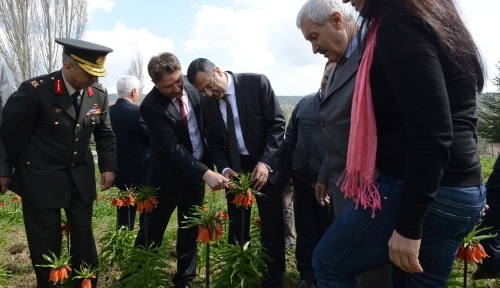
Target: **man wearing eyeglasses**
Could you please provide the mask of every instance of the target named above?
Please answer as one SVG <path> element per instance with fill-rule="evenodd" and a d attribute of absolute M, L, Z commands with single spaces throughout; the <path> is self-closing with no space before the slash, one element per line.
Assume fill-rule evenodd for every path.
<path fill-rule="evenodd" d="M 267 76 L 261 74 L 224 72 L 207 59 L 199 58 L 191 62 L 187 74 L 188 79 L 203 97 L 201 101 L 206 127 L 208 149 L 218 169 L 227 178 L 233 178 L 241 172 L 250 173 L 255 182 L 254 189 L 259 190 L 264 196 L 256 198 L 261 222 L 261 242 L 271 260 L 267 262 L 268 271 L 264 287 L 281 287 L 285 268 L 285 254 L 282 191 L 291 173 L 286 167 L 285 162 L 287 150 L 284 144 L 285 119 Z M 232 204 L 235 194 L 230 192 L 227 196 L 228 215 L 231 221 L 229 225 L 228 242 L 233 245 L 237 242 L 241 245 L 250 239 L 249 231 L 250 209 L 245 209 L 245 227 L 241 227 L 242 220 L 241 209 Z M 245 238 L 241 242 L 242 229 Z"/>
<path fill-rule="evenodd" d="M 183 228 L 185 216 L 192 216 L 192 205 L 203 206 L 205 182 L 213 189 L 223 189 L 228 180 L 221 175 L 212 171 L 213 165 L 206 148 L 199 92 L 184 79 L 181 69 L 181 64 L 174 54 L 166 52 L 152 57 L 148 64 L 148 72 L 155 86 L 145 97 L 140 107 L 141 114 L 151 137 L 148 179 L 145 183 L 158 189 L 158 206 L 148 214 L 148 222 L 143 226 L 144 215 L 141 215 L 141 226 L 135 242 L 135 246 L 153 245 L 158 248 L 162 243 L 163 236 L 170 218 L 176 207 L 178 225 L 176 250 L 177 258 L 177 271 L 172 278 L 176 288 L 189 288 L 191 280 L 196 276 L 197 236 L 199 227 Z M 150 243 L 145 243 L 147 238 Z"/>

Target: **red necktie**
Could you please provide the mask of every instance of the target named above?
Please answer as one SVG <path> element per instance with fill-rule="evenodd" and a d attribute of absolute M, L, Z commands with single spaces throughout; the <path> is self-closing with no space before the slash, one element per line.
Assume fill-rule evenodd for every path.
<path fill-rule="evenodd" d="M 188 132 L 189 132 L 189 129 L 187 115 L 185 107 L 184 107 L 182 98 L 178 98 L 180 114 L 183 121 L 185 125 Z"/>

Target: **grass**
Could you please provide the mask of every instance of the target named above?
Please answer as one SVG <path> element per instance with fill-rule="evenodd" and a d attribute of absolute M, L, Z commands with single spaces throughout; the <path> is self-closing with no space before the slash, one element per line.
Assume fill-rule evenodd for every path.
<path fill-rule="evenodd" d="M 12 200 L 15 194 L 8 192 L 0 198 L 0 246 L 0 288 L 31 288 L 35 286 L 35 277 L 31 265 L 22 218 L 20 203 L 13 204 Z M 93 227 L 98 251 L 103 250 L 102 238 L 115 230 L 116 216 L 116 208 L 111 206 L 109 197 L 114 191 L 99 192 L 100 197 L 94 204 Z M 170 277 L 175 273 L 176 261 L 175 245 L 177 226 L 177 214 L 175 210 L 163 239 L 163 244 L 160 250 L 165 255 L 166 266 L 165 270 Z M 296 269 L 295 250 L 293 248 L 286 251 L 286 268 L 284 287 L 296 287 L 299 279 L 299 275 Z M 121 273 L 120 268 L 111 267 L 99 275 L 99 287 L 110 288 L 117 287 L 117 281 Z M 193 287 L 204 287 L 205 279 L 204 258 L 205 246 L 199 243 L 197 269 L 197 276 L 193 282 Z M 470 287 L 500 287 L 500 280 L 473 281 L 469 278 Z M 495 158 L 482 158 L 481 162 L 483 166 L 483 178 L 485 182 L 491 171 Z M 448 287 L 459 287 L 462 280 L 462 263 L 456 262 L 453 275 L 459 275 L 451 280 L 456 281 L 457 285 Z M 216 257 L 217 250 L 225 246 L 227 239 L 223 238 L 220 243 L 211 245 L 211 256 Z M 11 272 L 7 281 L 2 282 L 4 270 Z M 219 192 L 218 201 L 225 203 L 224 196 Z M 255 206 L 252 210 L 252 218 L 257 215 L 257 210 Z M 470 266 L 469 273 L 475 270 L 475 265 Z M 63 240 L 63 250 L 66 249 L 65 240 Z M 136 222 L 136 228 L 140 223 Z"/>

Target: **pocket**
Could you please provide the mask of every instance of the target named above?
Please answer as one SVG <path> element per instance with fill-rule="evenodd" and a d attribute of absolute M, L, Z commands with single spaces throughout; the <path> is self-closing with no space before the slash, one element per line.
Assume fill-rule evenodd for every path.
<path fill-rule="evenodd" d="M 69 139 L 70 133 L 68 133 L 68 127 L 70 126 L 70 122 L 68 119 L 61 117 L 48 116 L 44 118 L 43 125 L 43 134 L 53 139 L 61 142 L 65 142 Z"/>
<path fill-rule="evenodd" d="M 84 135 L 85 139 L 89 139 L 91 136 L 96 125 L 98 125 L 100 122 L 100 116 L 98 115 L 93 115 L 89 116 L 86 116 L 83 120 Z"/>

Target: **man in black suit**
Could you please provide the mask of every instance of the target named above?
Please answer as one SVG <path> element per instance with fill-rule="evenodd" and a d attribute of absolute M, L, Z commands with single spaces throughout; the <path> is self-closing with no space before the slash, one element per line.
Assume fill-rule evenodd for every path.
<path fill-rule="evenodd" d="M 191 63 L 188 69 L 187 77 L 200 93 L 208 96 L 202 98 L 201 103 L 205 117 L 208 148 L 218 169 L 227 179 L 237 176 L 239 172 L 252 173 L 251 177 L 256 181 L 254 188 L 261 191 L 265 196 L 256 198 L 262 225 L 261 236 L 261 241 L 271 259 L 268 263 L 268 271 L 267 280 L 263 287 L 281 287 L 285 269 L 284 250 L 285 252 L 283 217 L 282 191 L 292 172 L 285 168 L 281 156 L 288 151 L 283 143 L 285 120 L 276 97 L 269 81 L 265 75 L 249 73 L 238 74 L 230 72 L 223 72 L 210 61 L 203 58 L 197 58 Z M 235 194 L 229 192 L 227 196 L 228 213 L 231 221 L 229 225 L 228 242 L 232 244 L 240 241 L 240 235 L 242 228 L 244 232 L 244 242 L 249 240 L 250 209 L 245 209 L 245 227 L 241 227 L 241 209 L 232 204 Z M 233 140 L 235 152 L 231 153 L 230 137 L 236 138 L 237 142 Z M 235 128 L 232 134 L 226 129 L 228 121 Z"/>
<path fill-rule="evenodd" d="M 117 174 L 114 184 L 117 188 L 123 191 L 136 187 L 140 187 L 145 185 L 146 181 L 150 139 L 148 131 L 144 122 L 141 117 L 138 104 L 140 96 L 141 84 L 139 80 L 135 77 L 130 75 L 124 75 L 117 80 L 117 93 L 120 98 L 110 108 L 110 117 L 112 128 L 116 136 L 117 160 Z M 134 230 L 134 225 L 137 206 L 136 205 L 129 207 L 118 207 L 118 227 L 125 226 L 130 230 Z"/>
<path fill-rule="evenodd" d="M 206 148 L 199 92 L 184 79 L 179 61 L 174 54 L 165 52 L 151 58 L 148 64 L 148 72 L 155 86 L 147 95 L 140 106 L 140 110 L 151 137 L 149 169 L 147 184 L 160 189 L 158 195 L 159 204 L 149 215 L 147 224 L 148 238 L 156 247 L 161 245 L 163 236 L 171 215 L 177 206 L 178 227 L 183 227 L 184 216 L 193 216 L 190 209 L 193 205 L 202 206 L 204 198 L 205 182 L 212 188 L 217 189 L 224 188 L 228 180 L 221 175 L 210 170 L 213 166 Z M 198 228 L 193 227 L 188 229 L 179 228 L 177 232 L 177 271 L 172 279 L 176 287 L 189 287 L 191 281 L 196 275 L 197 236 Z M 141 215 L 141 227 L 134 245 L 145 245 L 145 231 L 143 223 L 143 215 Z"/>
<path fill-rule="evenodd" d="M 79 40 L 59 38 L 55 41 L 64 46 L 63 57 L 63 68 L 58 71 L 24 81 L 16 92 L 11 95 L 3 109 L 3 121 L 0 131 L 1 137 L 15 168 L 9 188 L 21 196 L 24 221 L 30 253 L 37 280 L 37 288 L 54 286 L 49 280 L 50 268 L 37 266 L 48 262 L 42 257 L 53 252 L 59 257 L 61 246 L 61 207 L 65 212 L 71 235 L 71 247 L 70 251 L 72 266 L 77 268 L 84 264 L 97 267 L 98 261 L 92 227 L 93 202 L 96 197 L 96 180 L 93 156 L 90 149 L 90 136 L 94 134 L 101 178 L 101 191 L 110 188 L 115 178 L 116 164 L 115 136 L 110 126 L 107 90 L 96 81 L 107 74 L 104 65 L 106 56 L 112 49 L 99 45 Z M 75 287 L 80 287 L 81 280 L 75 280 Z M 95 288 L 97 279 L 93 279 L 92 284 Z"/>

